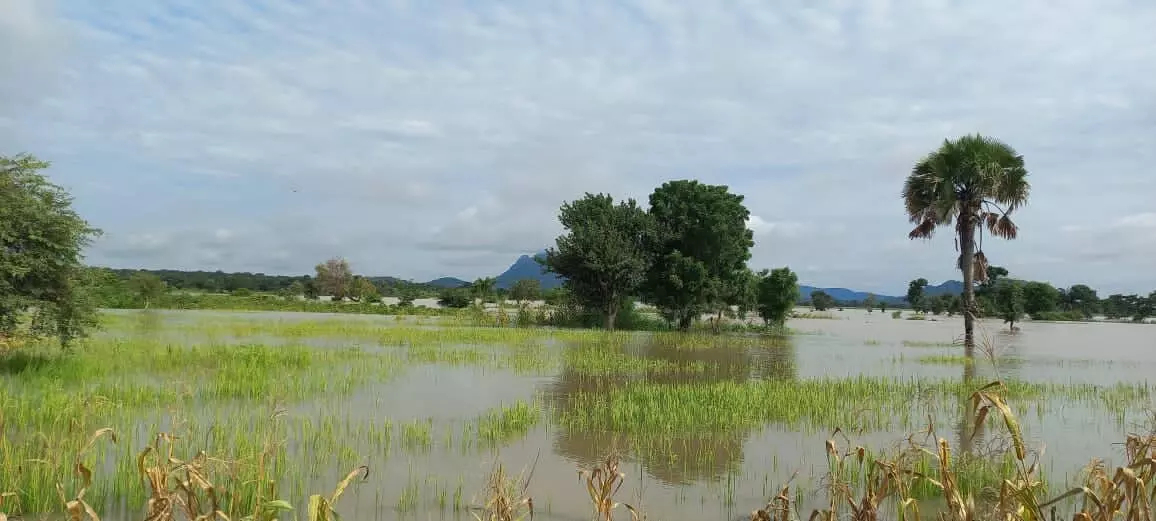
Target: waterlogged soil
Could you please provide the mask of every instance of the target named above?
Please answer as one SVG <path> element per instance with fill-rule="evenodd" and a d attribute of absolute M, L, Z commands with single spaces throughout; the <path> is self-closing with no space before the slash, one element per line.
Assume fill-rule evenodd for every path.
<path fill-rule="evenodd" d="M 879 377 L 902 381 L 923 378 L 967 380 L 978 386 L 995 379 L 1062 384 L 1145 383 L 1156 371 L 1156 326 L 1110 323 L 1022 323 L 1014 334 L 997 321 L 982 321 L 979 335 L 994 347 L 995 367 L 982 360 L 972 366 L 960 362 L 962 320 L 940 316 L 933 320 L 910 320 L 856 310 L 832 313 L 832 319 L 792 319 L 788 325 L 795 333 L 786 338 L 754 345 L 709 349 L 677 349 L 649 342 L 644 332 L 624 349 L 629 356 L 678 363 L 701 362 L 711 369 L 703 372 L 623 372 L 610 375 L 579 374 L 560 363 L 530 371 L 476 364 L 410 363 L 395 378 L 367 384 L 342 397 L 321 396 L 286 405 L 287 417 L 299 427 L 289 429 L 290 462 L 309 462 L 281 488 L 301 511 L 309 493 L 328 493 L 353 466 L 364 464 L 372 469 L 368 480 L 349 489 L 337 506 L 345 519 L 473 519 L 468 511 L 453 508 L 455 493 L 471 505 L 496 461 L 512 473 L 533 468 L 528 494 L 534 497 L 537 519 L 576 521 L 590 519 L 590 501 L 576 470 L 598 463 L 612 447 L 623 451 L 626 482 L 616 499 L 644 510 L 649 520 L 737 519 L 764 505 L 790 479 L 801 486 L 804 514 L 827 501 L 817 490 L 827 467 L 824 443 L 838 424 L 819 431 L 781 423 L 719 433 L 654 432 L 649 438 L 569 429 L 551 422 L 547 413 L 526 431 L 495 444 L 469 439 L 469 425 L 488 410 L 530 401 L 547 410 L 565 410 L 568 397 L 580 392 L 611 393 L 629 383 L 677 384 L 759 380 L 798 381 L 818 378 Z M 1053 398 L 1046 403 L 1014 402 L 1030 448 L 1046 448 L 1042 460 L 1053 490 L 1061 490 L 1090 459 L 1101 456 L 1118 461 L 1124 434 L 1145 429 L 1147 402 L 1113 408 Z M 295 313 L 164 312 L 152 314 L 127 334 L 152 335 L 159 342 L 305 343 L 318 349 L 357 346 L 390 351 L 398 346 L 375 346 L 363 339 L 248 337 L 242 339 L 206 338 L 175 326 L 240 319 L 272 322 L 343 320 L 389 327 L 404 324 L 437 327 L 434 318 L 400 322 L 393 317 L 320 315 Z M 925 425 L 927 410 L 913 398 L 911 425 L 883 431 L 848 433 L 853 443 L 880 449 L 894 445 Z M 229 416 L 265 414 L 264 404 L 217 403 L 186 413 L 208 421 Z M 962 408 L 942 407 L 935 410 L 937 433 L 955 446 L 961 443 Z M 309 429 L 332 429 L 344 448 L 337 456 L 301 439 Z M 401 435 L 401 426 L 427 424 L 428 440 L 416 442 Z M 551 341 L 546 349 L 559 359 L 576 346 Z M 138 511 L 109 512 L 105 519 L 138 519 Z M 497 351 L 503 346 L 480 346 Z"/>

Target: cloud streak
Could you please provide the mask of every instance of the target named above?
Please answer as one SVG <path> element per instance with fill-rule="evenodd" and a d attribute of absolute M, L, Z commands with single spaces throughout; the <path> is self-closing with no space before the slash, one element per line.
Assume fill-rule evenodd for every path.
<path fill-rule="evenodd" d="M 662 181 L 684 177 L 725 184 L 745 196 L 759 232 L 755 267 L 798 266 L 805 282 L 896 293 L 913 277 L 952 278 L 954 252 L 946 233 L 929 244 L 895 242 L 908 232 L 897 191 L 912 163 L 946 138 L 977 131 L 1001 137 L 1025 154 L 1033 182 L 1032 202 L 1021 213 L 1022 240 L 986 245 L 990 258 L 1019 275 L 1137 292 L 1156 287 L 1156 275 L 1133 259 L 1151 248 L 1133 232 L 1068 243 L 1062 227 L 1096 228 L 1154 211 L 1156 136 L 1156 51 L 1156 4 L 1140 1 L 1074 2 L 792 2 L 631 0 L 535 2 L 324 2 L 64 1 L 3 0 L 1 46 L 0 72 L 38 70 L 21 87 L 0 89 L 0 135 L 16 146 L 54 161 L 53 177 L 73 188 L 79 208 L 108 234 L 89 254 L 94 263 L 302 272 L 329 255 L 345 255 L 359 271 L 416 278 L 495 274 L 522 252 L 541 250 L 558 234 L 557 207 L 590 191 L 644 199 Z M 133 249 L 133 237 L 212 237 L 217 229 L 248 230 L 251 239 L 212 245 L 206 257 L 178 246 Z M 1109 271 L 1087 253 L 1111 252 L 1118 264 Z"/>

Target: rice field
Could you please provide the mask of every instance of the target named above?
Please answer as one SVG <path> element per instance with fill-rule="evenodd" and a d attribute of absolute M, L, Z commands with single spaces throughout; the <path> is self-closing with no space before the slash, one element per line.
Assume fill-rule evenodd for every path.
<path fill-rule="evenodd" d="M 790 319 L 788 333 L 640 333 L 478 326 L 460 317 L 351 316 L 277 312 L 129 311 L 106 313 L 103 329 L 67 356 L 48 346 L 26 346 L 0 356 L 0 494 L 0 513 L 56 519 L 68 503 L 83 519 L 86 504 L 104 520 L 149 518 L 162 503 L 203 513 L 210 503 L 231 519 L 322 518 L 331 508 L 347 519 L 509 519 L 495 513 L 533 507 L 536 519 L 574 520 L 620 501 L 648 519 L 738 519 L 760 508 L 770 517 L 788 503 L 803 520 L 812 509 L 830 510 L 836 481 L 869 491 L 880 466 L 863 463 L 883 454 L 929 476 L 949 466 L 956 489 L 994 504 L 1003 480 L 1023 472 L 1017 453 L 1040 454 L 1033 484 L 1056 496 L 1087 478 L 1080 470 L 1095 457 L 1122 462 L 1121 440 L 1152 429 L 1153 390 L 1147 376 L 1156 373 L 1156 329 L 1119 324 L 1024 324 L 1018 333 L 1001 332 L 998 323 L 983 323 L 990 348 L 973 361 L 962 357 L 957 320 L 908 321 L 852 310 Z M 925 512 L 955 509 L 948 491 L 923 480 L 895 496 L 926 499 Z M 974 391 L 995 380 L 1003 382 L 985 410 L 978 420 Z M 163 485 L 179 479 L 202 486 L 195 502 Z M 611 502 L 593 492 L 620 486 Z M 1017 418 L 1012 429 L 1005 422 L 1002 409 Z M 939 437 L 955 452 L 944 459 Z"/>

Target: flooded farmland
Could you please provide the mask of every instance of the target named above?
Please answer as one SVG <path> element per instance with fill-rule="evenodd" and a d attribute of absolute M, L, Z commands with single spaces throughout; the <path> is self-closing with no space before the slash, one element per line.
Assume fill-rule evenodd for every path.
<path fill-rule="evenodd" d="M 825 441 L 883 451 L 930 427 L 954 447 L 994 451 L 1008 442 L 994 416 L 975 433 L 967 420 L 967 395 L 995 379 L 1007 383 L 1007 400 L 1022 424 L 1028 450 L 1038 451 L 1049 490 L 1062 491 L 1092 457 L 1119 460 L 1125 434 L 1151 429 L 1151 375 L 1156 373 L 1156 328 L 1134 323 L 1026 323 L 1014 334 L 995 321 L 980 325 L 987 346 L 970 362 L 956 343 L 963 326 L 958 319 L 912 320 L 852 309 L 822 318 L 789 320 L 789 335 L 617 332 L 482 327 L 436 318 L 216 312 L 119 312 L 108 315 L 106 329 L 81 345 L 69 360 L 37 355 L 8 360 L 0 379 L 3 432 L 11 439 L 0 453 L 0 487 L 21 478 L 26 514 L 57 508 L 55 482 L 98 428 L 113 428 L 118 440 L 99 439 L 81 456 L 95 471 L 87 499 L 108 519 L 138 519 L 147 500 L 137 469 L 137 457 L 159 431 L 181 436 L 172 444 L 183 459 L 200 451 L 232 462 L 219 475 L 240 484 L 226 501 L 245 502 L 262 490 L 251 479 L 260 463 L 277 477 L 266 494 L 286 499 L 303 514 L 309 494 L 330 494 L 340 478 L 363 464 L 370 472 L 347 489 L 336 506 L 345 519 L 470 519 L 490 472 L 499 461 L 512 474 L 533 469 L 526 494 L 533 497 L 536 519 L 588 520 L 591 502 L 577 470 L 594 466 L 613 451 L 621 454 L 625 481 L 616 498 L 655 519 L 738 519 L 767 503 L 789 481 L 805 510 L 823 505 L 823 477 L 829 470 Z"/>

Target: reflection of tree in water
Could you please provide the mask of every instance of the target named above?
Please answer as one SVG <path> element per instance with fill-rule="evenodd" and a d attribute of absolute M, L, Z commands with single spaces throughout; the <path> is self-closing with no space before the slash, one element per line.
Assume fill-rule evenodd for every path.
<path fill-rule="evenodd" d="M 671 341 L 674 336 L 647 336 L 642 342 L 625 346 L 622 351 L 629 356 L 670 362 L 683 367 L 696 363 L 706 364 L 704 372 L 673 372 L 666 369 L 601 375 L 582 374 L 565 365 L 558 376 L 544 389 L 546 398 L 556 411 L 564 412 L 570 408 L 569 396 L 579 393 L 611 393 L 631 383 L 646 383 L 666 385 L 732 382 L 740 383 L 754 379 L 794 380 L 797 376 L 794 347 L 788 339 L 768 339 L 764 342 L 746 342 L 741 345 L 720 345 L 704 346 Z M 596 464 L 611 450 L 618 450 L 624 457 L 641 461 L 644 469 L 656 479 L 668 484 L 683 484 L 695 481 L 718 481 L 742 463 L 745 443 L 751 432 L 745 429 L 721 433 L 700 433 L 690 434 L 658 432 L 651 436 L 595 431 L 569 431 L 564 427 L 554 437 L 554 451 L 585 466 Z M 583 346 L 568 346 L 567 349 L 579 349 Z"/>

